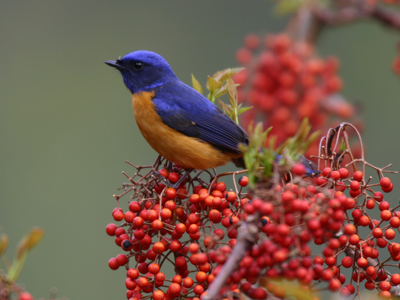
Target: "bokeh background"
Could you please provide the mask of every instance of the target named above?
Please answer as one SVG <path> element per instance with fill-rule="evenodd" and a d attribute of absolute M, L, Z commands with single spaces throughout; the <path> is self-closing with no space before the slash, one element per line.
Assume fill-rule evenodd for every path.
<path fill-rule="evenodd" d="M 110 271 L 107 264 L 109 259 L 119 253 L 112 239 L 105 234 L 105 226 L 112 221 L 111 212 L 116 205 L 112 196 L 125 179 L 121 171 L 131 171 L 123 160 L 144 164 L 152 163 L 157 156 L 140 134 L 133 117 L 130 96 L 117 72 L 102 63 L 135 50 L 146 49 L 160 53 L 169 61 L 179 78 L 190 85 L 190 74 L 194 73 L 203 85 L 207 76 L 220 69 L 236 66 L 235 53 L 248 33 L 280 32 L 284 27 L 288 17 L 275 16 L 272 3 L 265 1 L 220 0 L 185 1 L 181 0 L 169 1 L 58 1 L 44 0 L 39 1 L 2 1 L 0 7 L 0 215 L 0 232 L 6 232 L 10 238 L 10 245 L 7 255 L 12 260 L 18 240 L 34 226 L 41 226 L 45 231 L 45 238 L 32 252 L 19 279 L 35 297 L 47 297 L 51 287 L 58 287 L 58 297 L 66 296 L 70 299 L 125 299 L 124 271 Z M 342 61 L 340 73 L 345 83 L 344 93 L 350 102 L 359 102 L 362 108 L 360 113 L 365 123 L 364 140 L 367 151 L 367 160 L 378 166 L 394 163 L 394 169 L 400 169 L 399 140 L 400 79 L 392 73 L 391 66 L 400 34 L 372 23 L 364 22 L 325 30 L 317 44 L 319 53 L 324 56 L 334 54 Z M 399 200 L 399 176 L 391 176 L 395 189 L 391 196 L 392 201 Z"/>

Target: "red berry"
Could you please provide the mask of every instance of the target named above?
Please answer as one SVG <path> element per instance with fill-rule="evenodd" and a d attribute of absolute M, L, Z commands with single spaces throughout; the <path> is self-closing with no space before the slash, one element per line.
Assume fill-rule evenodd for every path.
<path fill-rule="evenodd" d="M 332 169 L 328 167 L 327 167 L 323 169 L 322 174 L 323 177 L 326 177 L 331 173 Z"/>
<path fill-rule="evenodd" d="M 343 179 L 347 178 L 349 174 L 349 171 L 345 168 L 341 168 L 337 171 L 340 173 L 340 177 Z"/>
<path fill-rule="evenodd" d="M 327 182 L 327 180 L 326 179 L 322 177 L 318 177 L 316 182 L 318 186 L 324 186 Z"/>
<path fill-rule="evenodd" d="M 26 292 L 23 292 L 18 295 L 18 300 L 34 300 L 34 299 L 30 293 Z"/>
<path fill-rule="evenodd" d="M 329 289 L 334 292 L 338 291 L 341 287 L 341 284 L 339 280 L 335 278 L 332 278 L 329 283 Z"/>
<path fill-rule="evenodd" d="M 373 236 L 376 238 L 381 238 L 383 235 L 383 231 L 379 228 L 374 228 L 372 232 Z"/>
<path fill-rule="evenodd" d="M 108 235 L 113 236 L 114 236 L 117 229 L 117 225 L 113 223 L 111 223 L 106 226 L 106 231 Z"/>
<path fill-rule="evenodd" d="M 246 187 L 248 185 L 249 181 L 248 177 L 247 176 L 243 176 L 239 178 L 239 185 L 243 187 Z"/>
<path fill-rule="evenodd" d="M 127 259 L 126 255 L 122 254 L 120 254 L 116 257 L 117 263 L 120 265 L 118 266 L 123 266 L 127 263 L 128 259 Z"/>
<path fill-rule="evenodd" d="M 172 216 L 172 212 L 176 209 L 176 203 L 174 201 L 168 200 L 170 201 L 165 202 L 164 207 L 166 208 L 162 209 L 160 213 L 161 217 L 167 219 L 167 218 Z M 163 209 L 168 209 L 170 211 L 168 211 Z"/>
<path fill-rule="evenodd" d="M 162 300 L 166 297 L 165 296 L 164 292 L 160 290 L 157 290 L 153 292 L 152 299 L 157 300 Z"/>
<path fill-rule="evenodd" d="M 376 274 L 376 270 L 374 266 L 370 266 L 366 269 L 366 273 L 370 276 L 374 276 Z"/>
<path fill-rule="evenodd" d="M 245 41 L 244 42 L 246 46 L 247 47 L 252 50 L 257 49 L 260 43 L 260 40 L 258 36 L 254 34 L 250 34 L 245 37 Z"/>
<path fill-rule="evenodd" d="M 396 217 L 393 217 L 390 221 L 390 226 L 394 228 L 396 228 L 400 227 L 400 218 Z"/>
<path fill-rule="evenodd" d="M 218 210 L 213 209 L 213 210 L 210 211 L 208 215 L 210 220 L 214 223 L 220 223 L 222 219 L 221 214 Z"/>
<path fill-rule="evenodd" d="M 348 223 L 350 224 L 346 224 L 344 228 L 344 233 L 347 235 L 351 235 L 355 233 L 356 232 L 356 228 L 354 224 Z"/>
<path fill-rule="evenodd" d="M 136 269 L 132 268 L 128 270 L 126 274 L 127 276 L 128 277 L 132 279 L 137 279 L 139 276 L 139 271 Z"/>
<path fill-rule="evenodd" d="M 354 191 L 358 191 L 360 188 L 360 183 L 357 181 L 352 181 L 350 184 L 350 189 Z"/>
<path fill-rule="evenodd" d="M 148 281 L 147 278 L 143 277 L 140 277 L 136 282 L 139 287 L 144 288 L 148 285 Z"/>
<path fill-rule="evenodd" d="M 118 210 L 113 213 L 113 217 L 115 221 L 122 221 L 124 217 L 124 215 L 122 211 Z"/>
<path fill-rule="evenodd" d="M 330 179 L 331 178 L 335 181 L 339 180 L 341 177 L 339 172 L 337 171 L 332 171 L 330 175 Z"/>
<path fill-rule="evenodd" d="M 380 180 L 380 184 L 382 188 L 389 188 L 391 183 L 390 179 L 388 177 L 384 177 Z"/>
<path fill-rule="evenodd" d="M 383 210 L 380 215 L 382 220 L 385 221 L 386 221 L 390 220 L 392 216 L 392 212 L 389 210 Z"/>
<path fill-rule="evenodd" d="M 168 176 L 169 183 L 170 181 L 172 184 L 176 183 L 179 179 L 180 175 L 175 172 L 171 172 Z"/>
<path fill-rule="evenodd" d="M 223 182 L 218 182 L 215 187 L 215 189 L 223 193 L 226 191 L 226 184 Z"/>
<path fill-rule="evenodd" d="M 385 210 L 389 210 L 390 208 L 390 204 L 386 201 L 382 201 L 379 205 L 379 210 L 381 211 Z"/>
<path fill-rule="evenodd" d="M 359 243 L 360 239 L 358 235 L 356 234 L 354 234 L 350 236 L 349 239 L 350 244 L 355 245 L 357 245 Z"/>
<path fill-rule="evenodd" d="M 394 274 L 392 274 L 391 279 L 392 284 L 395 286 L 399 285 L 400 283 L 400 275 L 396 273 Z"/>
<path fill-rule="evenodd" d="M 199 285 L 196 285 L 193 290 L 193 292 L 197 295 L 201 295 L 204 291 L 204 290 L 203 286 Z"/>
<path fill-rule="evenodd" d="M 188 194 L 188 192 L 185 188 L 181 188 L 177 190 L 177 198 L 180 199 L 186 199 Z"/>
<path fill-rule="evenodd" d="M 170 200 L 175 198 L 177 195 L 177 191 L 173 188 L 168 188 L 165 192 L 165 196 Z"/>
<path fill-rule="evenodd" d="M 148 271 L 153 274 L 155 274 L 159 273 L 160 269 L 160 266 L 156 263 L 151 263 L 148 267 Z"/>
<path fill-rule="evenodd" d="M 306 172 L 306 168 L 303 164 L 299 163 L 295 165 L 294 165 L 292 169 L 292 172 L 295 174 L 299 176 L 303 175 Z"/>
<path fill-rule="evenodd" d="M 120 265 L 118 263 L 116 258 L 111 258 L 108 263 L 109 267 L 113 270 L 117 270 L 118 269 Z"/>
<path fill-rule="evenodd" d="M 136 282 L 134 281 L 130 278 L 126 278 L 125 283 L 127 289 L 130 290 L 134 290 L 137 286 Z"/>
<path fill-rule="evenodd" d="M 135 213 L 131 212 L 132 211 L 128 211 L 124 214 L 124 218 L 126 222 L 131 223 L 132 223 L 132 222 L 135 217 Z"/>
<path fill-rule="evenodd" d="M 353 175 L 354 180 L 361 182 L 363 180 L 363 176 L 364 176 L 362 172 L 360 171 L 356 171 Z"/>
<path fill-rule="evenodd" d="M 385 233 L 385 237 L 390 240 L 394 238 L 396 234 L 394 230 L 390 228 L 386 230 Z"/>
<path fill-rule="evenodd" d="M 373 196 L 373 197 L 376 201 L 381 202 L 383 199 L 383 194 L 380 192 L 375 192 Z"/>
<path fill-rule="evenodd" d="M 393 189 L 393 184 L 391 183 L 389 187 L 385 188 L 382 187 L 382 190 L 386 193 L 390 193 Z"/>
<path fill-rule="evenodd" d="M 164 252 L 165 248 L 164 244 L 160 242 L 156 242 L 153 246 L 152 248 L 155 253 L 160 254 L 163 252 Z"/>
<path fill-rule="evenodd" d="M 129 206 L 129 210 L 133 212 L 137 212 L 141 211 L 141 206 L 137 201 L 133 201 L 131 202 L 130 202 Z"/>
<path fill-rule="evenodd" d="M 342 259 L 342 264 L 345 268 L 349 268 L 351 267 L 353 263 L 353 259 L 351 257 L 347 256 Z"/>
<path fill-rule="evenodd" d="M 168 178 L 169 173 L 167 169 L 162 169 L 157 172 L 165 178 Z"/>
<path fill-rule="evenodd" d="M 368 290 L 374 290 L 375 288 L 375 283 L 373 282 L 366 282 L 365 284 L 365 288 Z"/>
<path fill-rule="evenodd" d="M 173 283 L 169 285 L 168 292 L 175 296 L 176 295 L 178 295 L 181 291 L 181 286 L 177 283 Z"/>
<path fill-rule="evenodd" d="M 245 48 L 241 48 L 243 49 L 239 49 L 236 53 L 236 60 L 241 64 L 247 64 L 252 59 L 252 55 L 251 51 Z"/>
<path fill-rule="evenodd" d="M 367 259 L 363 258 L 359 258 L 357 261 L 357 265 L 362 268 L 364 268 L 368 266 L 368 262 Z"/>
<path fill-rule="evenodd" d="M 380 286 L 379 286 L 382 291 L 389 291 L 391 287 L 391 286 L 390 282 L 386 281 L 382 281 L 380 284 Z"/>
<path fill-rule="evenodd" d="M 375 206 L 375 201 L 371 199 L 369 199 L 368 201 L 367 199 L 366 206 L 368 209 L 373 209 Z"/>

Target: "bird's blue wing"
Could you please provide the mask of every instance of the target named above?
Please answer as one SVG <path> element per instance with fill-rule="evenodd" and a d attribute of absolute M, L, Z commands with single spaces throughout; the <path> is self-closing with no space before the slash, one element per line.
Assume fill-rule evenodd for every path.
<path fill-rule="evenodd" d="M 216 148 L 226 152 L 235 153 L 239 153 L 238 144 L 248 142 L 248 137 L 245 131 L 231 119 L 201 94 L 185 84 L 179 81 L 175 81 L 156 90 L 153 100 L 157 113 L 165 124 L 174 129 L 188 136 L 196 138 L 211 144 Z"/>

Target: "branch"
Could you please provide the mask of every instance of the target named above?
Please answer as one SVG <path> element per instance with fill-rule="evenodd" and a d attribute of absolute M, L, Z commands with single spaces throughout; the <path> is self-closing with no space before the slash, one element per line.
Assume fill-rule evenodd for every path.
<path fill-rule="evenodd" d="M 392 10 L 385 9 L 381 7 L 376 6 L 374 10 L 372 12 L 371 16 L 382 23 L 384 25 L 397 30 L 400 30 L 400 14 Z"/>
<path fill-rule="evenodd" d="M 215 277 L 207 291 L 207 294 L 201 299 L 206 300 L 214 300 L 223 286 L 234 270 L 238 267 L 239 263 L 245 255 L 246 251 L 250 250 L 250 249 L 257 240 L 257 236 L 259 231 L 258 223 L 260 218 L 260 213 L 258 212 L 253 215 L 247 216 L 247 221 L 243 223 L 239 229 L 238 242 L 234 248 L 231 254 L 228 259 L 223 266 L 219 274 Z"/>
<path fill-rule="evenodd" d="M 368 10 L 364 10 L 354 7 L 348 7 L 344 8 L 339 11 L 333 11 L 319 7 L 314 7 L 313 12 L 316 17 L 326 25 L 332 26 L 336 26 L 346 24 L 355 21 L 367 18 L 370 14 L 372 12 Z"/>
<path fill-rule="evenodd" d="M 378 21 L 388 27 L 392 28 L 396 30 L 400 30 L 400 14 L 392 10 L 389 10 L 377 5 L 373 6 L 365 4 L 361 6 L 347 6 L 337 11 L 330 10 L 320 7 L 313 7 L 313 13 L 323 24 L 332 26 L 343 25 L 351 22 L 368 19 L 374 19 Z"/>
<path fill-rule="evenodd" d="M 355 250 L 351 248 L 347 248 L 345 251 L 346 255 L 350 257 L 355 261 L 359 258 L 359 254 L 356 255 L 356 251 Z M 390 293 L 393 295 L 400 296 L 400 286 L 391 286 Z M 376 260 L 369 257 L 367 259 L 368 263 L 368 266 L 374 266 L 374 267 L 379 264 L 378 263 Z M 390 279 L 391 275 L 390 273 L 386 271 L 386 272 L 389 276 Z"/>
<path fill-rule="evenodd" d="M 253 215 L 248 215 L 246 221 L 239 227 L 238 234 L 237 243 L 233 249 L 228 259 L 223 265 L 221 270 L 212 282 L 207 290 L 207 294 L 201 298 L 203 300 L 215 300 L 219 293 L 234 270 L 238 267 L 241 260 L 242 260 L 246 253 L 257 241 L 260 228 L 259 224 L 261 216 L 260 212 L 256 211 Z M 279 167 L 275 164 L 273 176 L 264 182 L 257 183 L 253 191 L 255 197 L 262 199 L 265 201 L 271 201 L 276 196 L 274 190 L 280 179 L 288 170 L 284 167 Z"/>

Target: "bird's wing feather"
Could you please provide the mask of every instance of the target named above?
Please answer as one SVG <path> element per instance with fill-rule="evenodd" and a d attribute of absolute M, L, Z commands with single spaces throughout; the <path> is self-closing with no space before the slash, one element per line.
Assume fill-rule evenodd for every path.
<path fill-rule="evenodd" d="M 211 144 L 215 147 L 223 151 L 234 153 L 240 153 L 238 146 L 239 143 L 247 143 L 247 135 L 245 131 L 201 94 L 180 81 L 176 81 L 156 90 L 153 100 L 156 110 L 162 121 L 170 127 L 188 136 L 194 137 Z"/>

